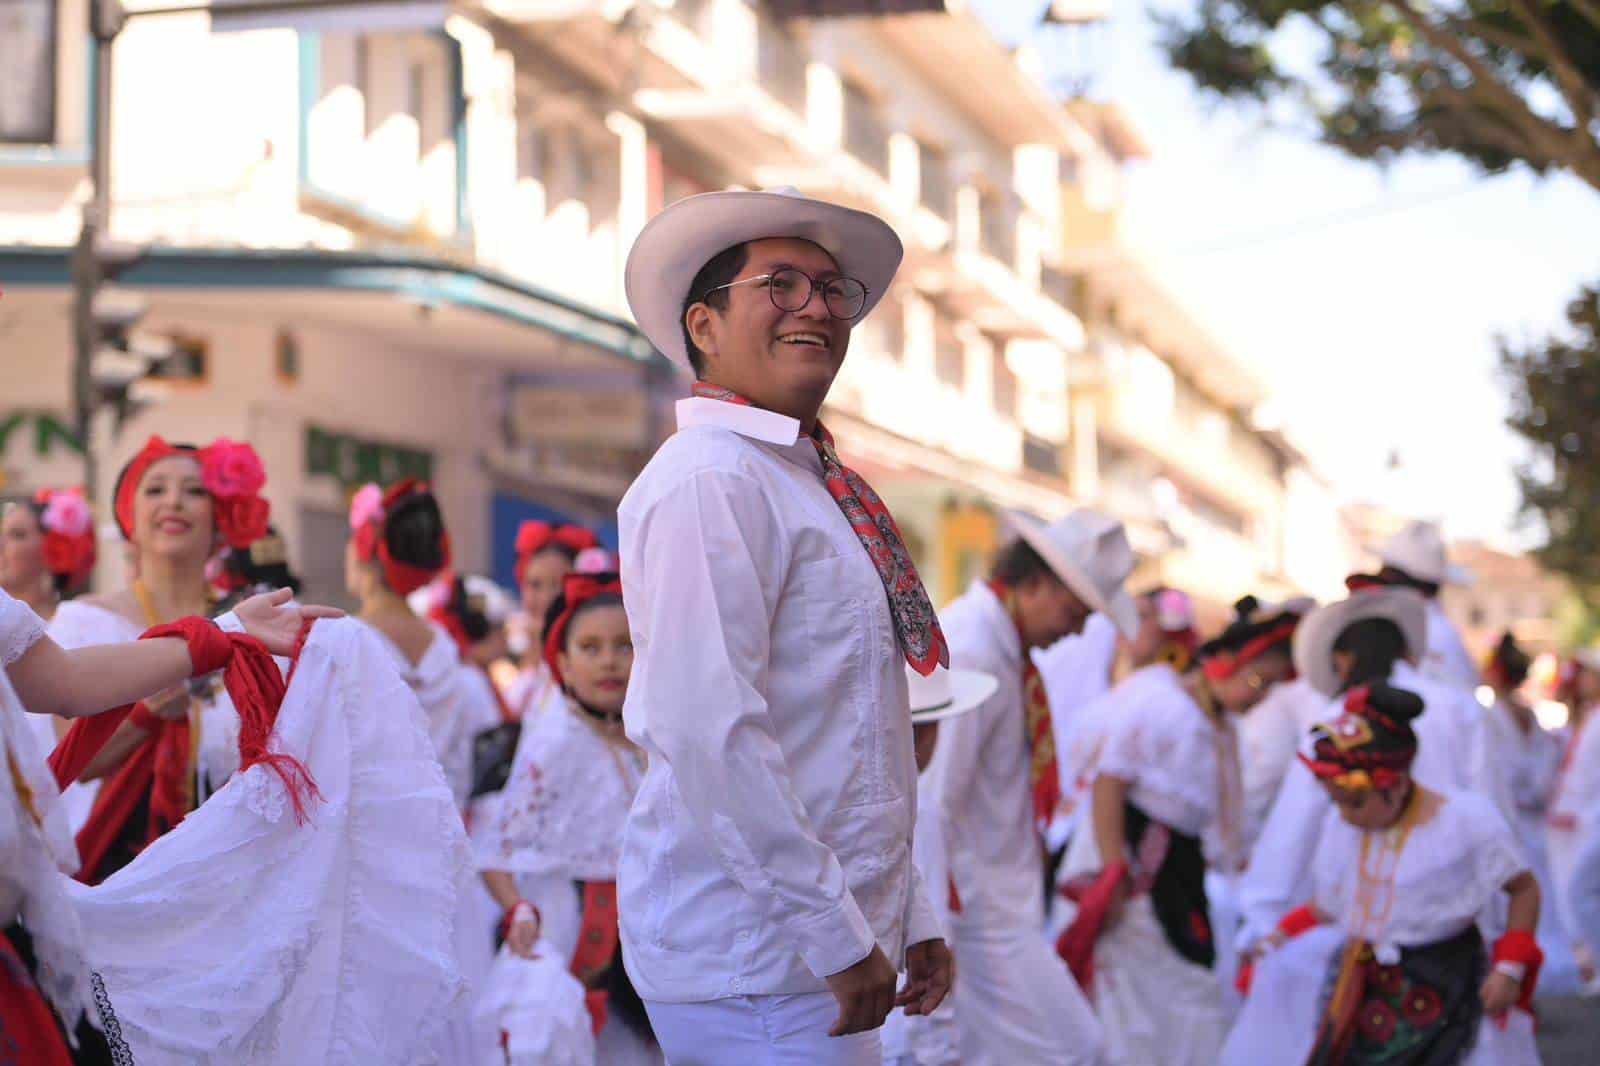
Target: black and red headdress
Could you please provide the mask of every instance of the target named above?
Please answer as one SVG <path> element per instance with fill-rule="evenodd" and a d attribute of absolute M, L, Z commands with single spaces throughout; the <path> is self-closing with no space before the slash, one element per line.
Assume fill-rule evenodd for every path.
<path fill-rule="evenodd" d="M 1298 757 L 1319 778 L 1346 789 L 1385 788 L 1397 783 L 1410 770 L 1419 742 L 1411 724 L 1425 710 L 1421 697 L 1410 691 L 1379 683 L 1352 689 L 1345 697 L 1343 712 L 1337 717 L 1312 728 L 1310 754 L 1302 753 Z"/>
<path fill-rule="evenodd" d="M 581 552 L 598 546 L 599 542 L 595 534 L 585 527 L 569 524 L 557 525 L 543 521 L 532 520 L 524 522 L 519 526 L 515 543 L 515 577 L 520 586 L 528 562 L 535 556 L 551 548 L 559 548 L 574 558 Z"/>
<path fill-rule="evenodd" d="M 1248 665 L 1274 650 L 1287 652 L 1300 621 L 1310 606 L 1310 601 L 1296 601 L 1280 605 L 1267 605 L 1248 595 L 1235 604 L 1236 619 L 1220 634 L 1199 648 L 1198 657 L 1205 676 L 1212 681 L 1226 680 Z"/>

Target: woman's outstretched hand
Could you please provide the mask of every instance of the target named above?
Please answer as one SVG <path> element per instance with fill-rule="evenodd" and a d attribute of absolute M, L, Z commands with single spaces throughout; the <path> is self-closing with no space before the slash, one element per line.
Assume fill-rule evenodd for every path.
<path fill-rule="evenodd" d="M 251 597 L 241 602 L 234 608 L 234 612 L 247 634 L 261 641 L 274 656 L 291 656 L 302 625 L 308 620 L 343 617 L 344 612 L 332 607 L 300 605 L 289 605 L 293 595 L 290 589 L 284 588 Z"/>

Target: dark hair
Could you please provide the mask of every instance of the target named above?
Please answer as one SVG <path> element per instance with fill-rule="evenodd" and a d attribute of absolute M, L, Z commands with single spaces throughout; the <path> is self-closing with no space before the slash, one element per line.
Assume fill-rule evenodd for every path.
<path fill-rule="evenodd" d="M 1053 569 L 1025 539 L 1017 537 L 1004 547 L 995 558 L 991 567 L 990 578 L 1013 588 L 1035 576 L 1055 577 Z"/>
<path fill-rule="evenodd" d="M 1512 633 L 1507 631 L 1498 643 L 1492 656 L 1492 665 L 1499 673 L 1505 684 L 1513 688 L 1519 687 L 1526 681 L 1531 665 L 1531 660 L 1527 653 L 1518 646 Z"/>
<path fill-rule="evenodd" d="M 1234 603 L 1235 617 L 1218 635 L 1201 646 L 1198 654 L 1203 658 L 1238 652 L 1252 642 L 1280 628 L 1287 622 L 1299 618 L 1295 611 L 1281 611 L 1268 615 L 1263 612 L 1260 600 L 1253 595 L 1246 595 Z M 1292 633 L 1287 633 L 1255 654 L 1256 661 L 1273 656 L 1291 659 Z"/>
<path fill-rule="evenodd" d="M 225 571 L 237 577 L 246 588 L 252 590 L 264 586 L 273 589 L 288 587 L 297 595 L 301 587 L 300 579 L 292 572 L 288 564 L 286 546 L 278 528 L 269 524 L 267 534 L 246 548 L 231 548 L 222 556 L 221 565 Z"/>
<path fill-rule="evenodd" d="M 1386 565 L 1381 568 L 1378 577 L 1384 584 L 1393 587 L 1411 588 L 1421 593 L 1425 598 L 1432 599 L 1436 598 L 1440 591 L 1440 585 L 1417 578 L 1397 567 Z"/>
<path fill-rule="evenodd" d="M 718 288 L 734 281 L 748 260 L 748 243 L 741 243 L 725 249 L 715 255 L 702 266 L 691 283 L 680 312 L 680 324 L 689 361 L 697 378 L 702 375 L 704 368 L 704 355 L 694 343 L 686 322 L 687 313 L 694 304 L 702 302 L 718 310 L 726 309 L 728 299 L 727 289 Z"/>
<path fill-rule="evenodd" d="M 22 496 L 0 499 L 0 516 L 3 516 L 5 510 L 13 506 L 26 507 L 33 515 L 41 535 L 47 532 L 44 527 L 43 522 L 45 507 L 34 498 Z M 52 586 L 57 596 L 65 599 L 71 586 L 72 575 L 51 572 Z"/>
<path fill-rule="evenodd" d="M 423 569 L 440 569 L 446 562 L 445 547 L 446 529 L 440 507 L 431 492 L 416 492 L 405 496 L 393 505 L 384 521 L 383 536 L 390 558 L 398 562 Z"/>
<path fill-rule="evenodd" d="M 1341 631 L 1333 645 L 1333 651 L 1348 653 L 1355 658 L 1348 676 L 1343 681 L 1342 691 L 1362 685 L 1386 681 L 1396 663 L 1405 658 L 1408 652 L 1405 635 L 1396 623 L 1386 618 L 1365 618 L 1351 624 Z"/>
<path fill-rule="evenodd" d="M 624 602 L 620 594 L 613 593 L 603 593 L 582 602 L 568 621 L 563 637 L 563 650 L 573 631 L 577 620 L 590 611 L 603 607 L 622 607 Z M 546 613 L 542 632 L 548 634 L 556 621 L 566 611 L 567 603 L 564 591 L 552 603 Z M 599 583 L 608 583 L 616 579 L 616 573 L 603 573 L 592 575 Z"/>
<path fill-rule="evenodd" d="M 451 594 L 445 609 L 459 620 L 463 632 L 473 644 L 486 640 L 493 628 L 481 598 L 469 595 L 464 577 L 456 576 L 452 584 Z"/>

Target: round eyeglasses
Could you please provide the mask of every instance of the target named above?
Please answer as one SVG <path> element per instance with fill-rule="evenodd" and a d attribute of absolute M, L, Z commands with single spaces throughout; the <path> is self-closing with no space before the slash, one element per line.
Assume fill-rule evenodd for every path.
<path fill-rule="evenodd" d="M 839 276 L 819 282 L 797 268 L 783 267 L 770 273 L 742 279 L 709 289 L 698 298 L 703 301 L 714 292 L 736 286 L 759 282 L 764 283 L 773 305 L 786 312 L 798 312 L 808 305 L 815 289 L 820 287 L 824 304 L 830 316 L 839 320 L 853 321 L 863 313 L 868 290 L 864 284 L 855 278 Z"/>

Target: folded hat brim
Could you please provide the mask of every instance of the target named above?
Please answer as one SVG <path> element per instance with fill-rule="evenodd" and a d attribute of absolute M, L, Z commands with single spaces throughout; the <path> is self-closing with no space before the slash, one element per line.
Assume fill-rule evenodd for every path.
<path fill-rule="evenodd" d="M 1398 626 L 1406 642 L 1408 653 L 1413 658 L 1421 656 L 1427 647 L 1427 605 L 1421 594 L 1410 588 L 1394 587 L 1356 593 L 1346 599 L 1313 610 L 1297 627 L 1293 644 L 1293 657 L 1297 672 L 1322 694 L 1331 697 L 1339 692 L 1340 682 L 1332 660 L 1333 646 L 1342 632 L 1356 622 L 1371 618 L 1387 618 Z"/>
<path fill-rule="evenodd" d="M 1105 614 L 1124 637 L 1131 639 L 1138 631 L 1138 611 L 1134 600 L 1121 585 L 1109 599 L 1104 595 L 1088 573 L 1055 545 L 1048 534 L 1046 525 L 1038 519 L 1022 511 L 1007 511 L 1006 518 L 1012 530 L 1034 549 L 1057 576 L 1093 610 Z"/>
<path fill-rule="evenodd" d="M 913 707 L 911 713 L 913 724 L 921 725 L 954 717 L 968 712 L 980 706 L 995 694 L 998 687 L 997 679 L 987 674 L 972 671 L 953 669 L 949 672 L 952 699 L 948 703 L 922 709 Z"/>
<path fill-rule="evenodd" d="M 634 318 L 651 343 L 681 369 L 691 369 L 680 319 L 694 278 L 709 260 L 726 249 L 750 241 L 774 238 L 798 238 L 813 242 L 833 256 L 841 273 L 859 279 L 868 290 L 861 318 L 870 313 L 889 287 L 903 257 L 903 245 L 891 226 L 874 215 L 824 201 L 781 192 L 731 191 L 701 194 L 678 201 L 654 217 L 638 235 L 625 266 L 625 291 Z"/>

